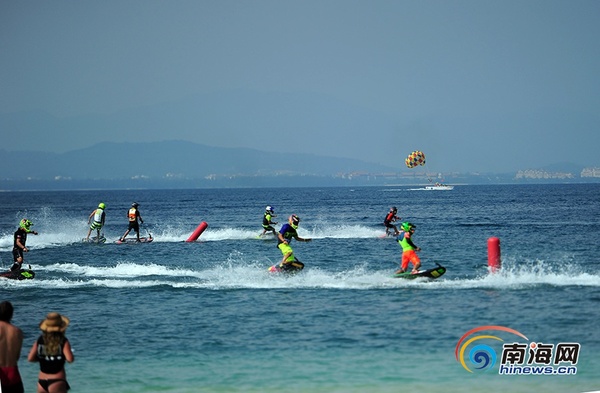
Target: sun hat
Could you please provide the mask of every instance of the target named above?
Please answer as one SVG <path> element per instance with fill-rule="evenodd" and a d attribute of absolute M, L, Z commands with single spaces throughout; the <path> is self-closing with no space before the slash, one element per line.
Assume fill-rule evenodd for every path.
<path fill-rule="evenodd" d="M 39 326 L 42 331 L 47 332 L 65 332 L 70 322 L 69 318 L 56 312 L 52 312 L 48 313 L 46 319 L 41 321 Z"/>

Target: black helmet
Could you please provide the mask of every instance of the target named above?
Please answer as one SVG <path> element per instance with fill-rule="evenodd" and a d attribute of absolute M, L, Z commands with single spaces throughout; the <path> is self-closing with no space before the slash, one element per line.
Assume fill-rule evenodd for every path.
<path fill-rule="evenodd" d="M 299 224 L 300 220 L 300 219 L 296 214 L 292 214 L 289 218 L 289 220 L 290 224 L 298 226 L 297 225 Z"/>
<path fill-rule="evenodd" d="M 136 202 L 134 202 L 134 204 L 133 202 L 131 206 L 134 208 L 136 208 L 140 205 Z"/>

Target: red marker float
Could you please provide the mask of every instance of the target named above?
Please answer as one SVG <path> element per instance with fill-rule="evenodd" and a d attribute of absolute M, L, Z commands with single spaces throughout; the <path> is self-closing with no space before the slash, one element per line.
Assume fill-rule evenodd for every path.
<path fill-rule="evenodd" d="M 500 239 L 496 237 L 492 237 L 488 239 L 488 265 L 490 272 L 494 273 L 501 269 L 501 262 Z"/>
<path fill-rule="evenodd" d="M 205 221 L 201 222 L 195 230 L 186 241 L 187 242 L 192 242 L 197 240 L 197 239 L 203 232 L 208 226 L 208 225 Z"/>

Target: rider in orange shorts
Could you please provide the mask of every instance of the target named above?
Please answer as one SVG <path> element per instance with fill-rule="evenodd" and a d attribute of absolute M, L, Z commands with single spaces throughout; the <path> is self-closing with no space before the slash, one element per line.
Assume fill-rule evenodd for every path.
<path fill-rule="evenodd" d="M 405 221 L 401 226 L 403 231 L 398 235 L 397 239 L 403 250 L 402 256 L 401 267 L 395 274 L 405 273 L 410 262 L 413 266 L 411 273 L 413 274 L 417 273 L 421 265 L 420 260 L 416 252 L 422 250 L 412 242 L 412 236 L 415 232 L 416 226 Z"/>

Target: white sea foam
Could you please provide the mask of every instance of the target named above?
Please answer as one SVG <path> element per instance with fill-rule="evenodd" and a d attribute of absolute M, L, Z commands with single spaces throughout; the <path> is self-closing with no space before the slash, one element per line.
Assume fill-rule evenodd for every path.
<path fill-rule="evenodd" d="M 300 273 L 293 275 L 270 273 L 266 270 L 272 261 L 239 262 L 242 256 L 233 254 L 227 263 L 205 268 L 173 267 L 150 263 L 119 262 L 111 266 L 99 266 L 81 265 L 74 263 L 56 263 L 36 267 L 36 282 L 45 286 L 66 287 L 70 286 L 147 287 L 164 285 L 178 287 L 223 289 L 230 288 L 270 289 L 279 288 L 374 289 L 413 288 L 432 290 L 451 289 L 461 290 L 468 289 L 518 289 L 542 286 L 600 286 L 600 276 L 584 272 L 571 274 L 568 269 L 556 272 L 539 266 L 534 269 L 529 269 L 524 266 L 517 269 L 508 268 L 496 273 L 483 273 L 477 276 L 459 276 L 450 271 L 444 276 L 436 280 L 422 278 L 411 280 L 392 278 L 390 270 L 375 270 L 367 264 L 353 267 L 343 271 L 330 271 L 317 267 L 308 267 Z"/>
<path fill-rule="evenodd" d="M 319 239 L 333 238 L 344 239 L 365 239 L 379 237 L 385 233 L 383 225 L 379 228 L 359 225 L 342 225 L 328 225 L 298 229 L 299 236 L 308 238 Z M 38 235 L 29 234 L 27 242 L 28 246 L 31 250 L 49 248 L 54 248 L 81 242 L 87 233 L 85 226 L 79 225 L 75 226 L 67 225 L 59 228 L 53 228 Z M 251 240 L 256 240 L 263 229 L 242 229 L 233 227 L 219 228 L 215 229 L 208 227 L 196 241 Z M 140 236 L 148 236 L 148 231 L 152 236 L 155 242 L 162 243 L 185 242 L 191 234 L 184 227 L 158 226 L 151 231 L 141 228 Z M 0 236 L 0 251 L 12 251 L 13 241 L 13 234 L 5 234 Z M 104 233 L 109 244 L 117 240 L 123 233 L 114 234 Z M 275 240 L 270 235 L 258 240 Z"/>

